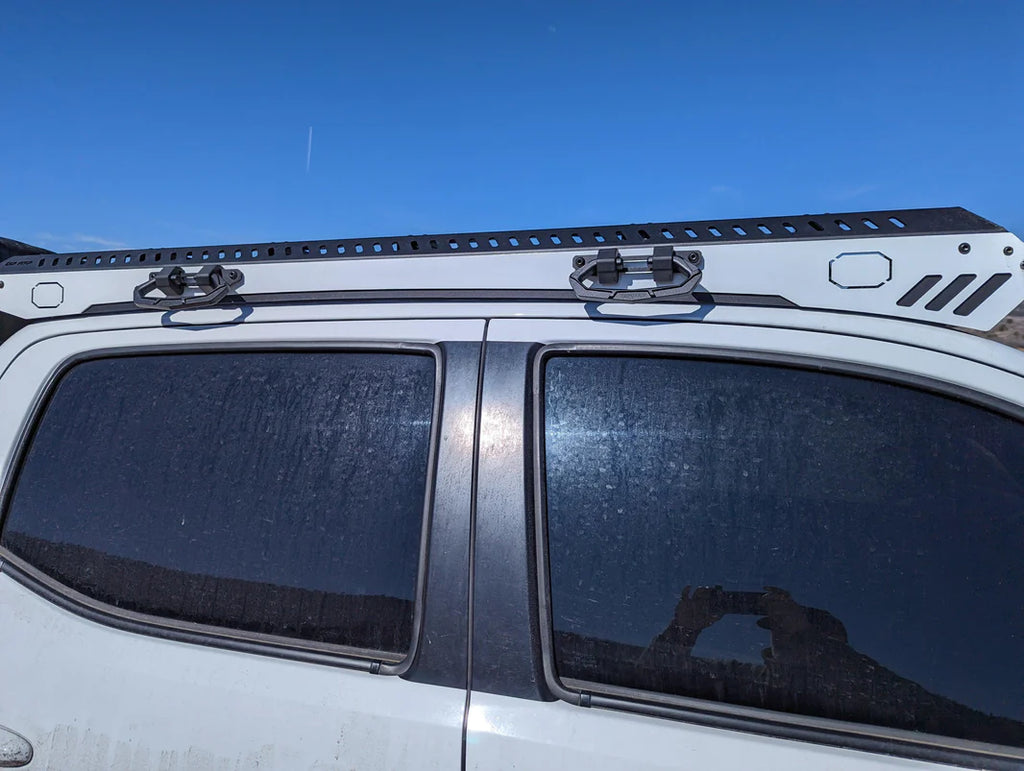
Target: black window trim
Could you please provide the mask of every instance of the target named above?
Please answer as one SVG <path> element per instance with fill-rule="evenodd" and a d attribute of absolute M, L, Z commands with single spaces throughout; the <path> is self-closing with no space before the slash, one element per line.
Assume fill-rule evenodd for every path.
<path fill-rule="evenodd" d="M 959 385 L 873 365 L 837 361 L 804 355 L 735 348 L 726 349 L 689 344 L 637 344 L 625 343 L 561 343 L 545 345 L 534 353 L 532 376 L 533 422 L 532 428 L 534 524 L 543 673 L 546 684 L 554 696 L 576 706 L 602 708 L 787 739 L 978 769 L 1021 769 L 1024 749 L 942 736 L 716 702 L 560 677 L 555 668 L 547 528 L 544 403 L 545 363 L 554 356 L 628 356 L 719 361 L 773 365 L 810 371 L 834 373 L 909 387 L 959 400 L 1024 422 L 1024 406 Z"/>
<path fill-rule="evenodd" d="M 359 352 L 401 353 L 430 356 L 435 363 L 434 390 L 418 563 L 414 595 L 411 646 L 402 657 L 393 653 L 170 619 L 147 613 L 126 610 L 95 599 L 69 587 L 0 546 L 0 571 L 46 600 L 81 617 L 110 627 L 158 638 L 304 662 L 366 671 L 374 674 L 403 675 L 414 665 L 422 636 L 427 572 L 441 425 L 445 367 L 443 348 L 438 344 L 391 341 L 259 341 L 232 343 L 207 343 L 161 344 L 99 348 L 75 354 L 61 361 L 38 388 L 27 419 L 21 427 L 0 486 L 0 533 L 5 527 L 11 496 L 33 437 L 60 380 L 74 367 L 84 362 L 107 359 L 171 354 L 185 356 L 204 353 Z"/>

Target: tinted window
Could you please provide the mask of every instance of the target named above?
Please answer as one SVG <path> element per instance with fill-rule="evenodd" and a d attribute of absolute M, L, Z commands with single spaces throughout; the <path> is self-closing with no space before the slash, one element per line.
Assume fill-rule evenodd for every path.
<path fill-rule="evenodd" d="M 772 366 L 669 358 L 556 356 L 545 364 L 544 411 L 548 543 L 556 668 L 561 677 L 985 741 L 1024 744 L 1024 425 L 1005 416 L 946 397 L 875 380 Z"/>
<path fill-rule="evenodd" d="M 61 379 L 32 438 L 10 500 L 2 545 L 49 575 L 87 595 L 122 608 L 186 621 L 391 652 L 409 649 L 425 497 L 435 375 L 435 359 L 426 355 L 364 352 L 255 352 L 139 356 L 88 361 L 75 366 Z"/>

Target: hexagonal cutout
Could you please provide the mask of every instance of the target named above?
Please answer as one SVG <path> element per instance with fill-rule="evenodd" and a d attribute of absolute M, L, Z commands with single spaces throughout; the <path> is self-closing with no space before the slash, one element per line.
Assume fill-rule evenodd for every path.
<path fill-rule="evenodd" d="M 35 306 L 42 309 L 49 308 L 55 308 L 61 305 L 64 298 L 64 290 L 61 284 L 54 282 L 43 282 L 35 285 L 32 290 L 32 301 Z"/>
<path fill-rule="evenodd" d="M 829 266 L 829 281 L 842 289 L 861 289 L 881 287 L 892 278 L 892 260 L 880 252 L 860 252 L 858 253 L 842 253 L 831 260 Z"/>

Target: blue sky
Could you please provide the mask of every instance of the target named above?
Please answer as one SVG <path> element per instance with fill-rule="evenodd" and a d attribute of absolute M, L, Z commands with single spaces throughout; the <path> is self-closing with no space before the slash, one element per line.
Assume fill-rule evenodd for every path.
<path fill-rule="evenodd" d="M 329 3 L 93 3 L 4 0 L 0 68 L 0 234 L 63 251 L 715 218 L 963 204 L 1019 233 L 1024 232 L 1024 2 L 684 2 Z M 314 136 L 307 171 L 308 128 Z"/>

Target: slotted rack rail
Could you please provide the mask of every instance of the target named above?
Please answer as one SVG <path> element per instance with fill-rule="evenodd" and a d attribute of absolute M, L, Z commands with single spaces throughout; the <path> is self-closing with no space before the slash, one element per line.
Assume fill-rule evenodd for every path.
<path fill-rule="evenodd" d="M 14 256 L 0 264 L 0 273 L 20 273 L 137 267 L 203 261 L 229 261 L 250 262 L 294 259 L 434 256 L 442 254 L 648 246 L 662 244 L 688 245 L 788 241 L 824 239 L 993 232 L 1006 232 L 1003 228 L 961 207 L 740 219 L 657 223 L 587 227 L 366 238 L 213 245 L 195 247 L 100 251 Z"/>

